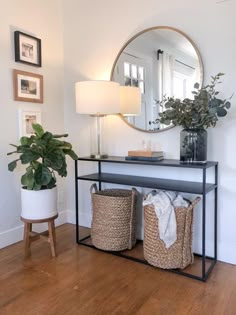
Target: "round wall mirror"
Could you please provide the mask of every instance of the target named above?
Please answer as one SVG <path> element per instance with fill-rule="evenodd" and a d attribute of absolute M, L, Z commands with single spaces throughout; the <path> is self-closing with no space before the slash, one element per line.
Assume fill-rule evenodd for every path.
<path fill-rule="evenodd" d="M 147 29 L 139 33 L 130 39 L 122 48 L 118 54 L 112 68 L 111 76 L 111 80 L 119 83 L 123 86 L 135 86 L 140 88 L 142 96 L 141 114 L 136 116 L 125 116 L 121 115 L 125 122 L 135 129 L 148 132 L 158 132 L 163 131 L 172 127 L 155 122 L 159 113 L 162 109 L 159 104 L 163 97 L 176 97 L 181 99 L 194 97 L 191 92 L 196 81 L 202 86 L 203 74 L 203 64 L 198 50 L 196 46 L 188 36 L 181 31 L 171 27 L 161 26 Z"/>

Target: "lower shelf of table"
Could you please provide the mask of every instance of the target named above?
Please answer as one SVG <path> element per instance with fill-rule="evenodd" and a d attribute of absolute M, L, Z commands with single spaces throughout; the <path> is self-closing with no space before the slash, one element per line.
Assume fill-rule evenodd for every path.
<path fill-rule="evenodd" d="M 143 252 L 143 242 L 140 240 L 138 240 L 134 248 L 130 250 L 126 250 L 117 252 L 111 251 L 104 251 L 96 248 L 92 243 L 90 235 L 90 229 L 88 228 L 80 227 L 80 235 L 78 244 L 102 251 L 106 253 L 114 255 L 134 261 L 140 263 L 147 265 L 153 268 L 158 268 L 152 266 L 145 260 Z M 203 260 L 202 256 L 198 254 L 194 254 L 194 263 L 188 266 L 184 269 L 161 269 L 164 271 L 168 271 L 172 272 L 191 278 L 202 281 L 206 281 L 211 272 L 216 264 L 216 260 L 212 257 L 206 257 L 205 262 L 205 275 L 202 274 L 202 266 Z"/>

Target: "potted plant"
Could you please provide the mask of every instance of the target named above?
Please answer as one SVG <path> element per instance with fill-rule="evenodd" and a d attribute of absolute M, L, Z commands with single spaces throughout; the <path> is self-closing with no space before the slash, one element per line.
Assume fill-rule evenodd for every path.
<path fill-rule="evenodd" d="M 49 218 L 57 214 L 57 200 L 56 179 L 55 172 L 62 177 L 67 177 L 67 172 L 66 155 L 70 156 L 74 160 L 78 158 L 74 151 L 72 149 L 72 144 L 58 139 L 60 138 L 69 136 L 67 134 L 55 135 L 47 131 L 44 131 L 41 125 L 37 124 L 32 124 L 35 133 L 29 137 L 21 137 L 19 145 L 10 144 L 16 149 L 12 152 L 8 153 L 8 155 L 15 154 L 19 154 L 19 158 L 13 161 L 8 164 L 8 170 L 13 171 L 16 167 L 18 162 L 22 164 L 26 167 L 25 172 L 21 178 L 22 189 L 21 190 L 21 203 L 22 209 L 21 216 L 26 219 L 35 220 Z"/>
<path fill-rule="evenodd" d="M 181 132 L 180 143 L 180 162 L 199 163 L 205 163 L 207 160 L 207 133 L 206 129 L 209 127 L 215 127 L 219 117 L 223 117 L 226 116 L 227 112 L 231 105 L 228 99 L 220 99 L 218 96 L 219 92 L 216 89 L 216 85 L 220 83 L 220 78 L 225 74 L 219 73 L 215 76 L 211 76 L 211 83 L 201 88 L 199 84 L 195 83 L 193 92 L 192 90 L 193 99 L 186 98 L 182 100 L 172 97 L 165 98 L 159 103 L 163 110 L 155 121 L 167 125 L 173 124 L 175 126 L 181 126 L 184 128 Z"/>

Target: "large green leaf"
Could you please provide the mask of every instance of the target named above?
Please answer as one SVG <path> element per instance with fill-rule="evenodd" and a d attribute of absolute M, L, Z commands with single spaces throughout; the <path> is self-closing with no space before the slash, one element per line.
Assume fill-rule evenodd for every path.
<path fill-rule="evenodd" d="M 53 134 L 53 138 L 57 138 L 68 137 L 68 134 L 60 134 L 62 135 Z"/>
<path fill-rule="evenodd" d="M 32 139 L 24 136 L 20 138 L 21 145 L 24 146 L 30 146 L 32 144 L 33 140 L 34 139 Z"/>
<path fill-rule="evenodd" d="M 64 141 L 59 140 L 55 139 L 52 138 L 49 142 L 50 143 L 48 143 L 50 147 L 54 148 L 61 147 L 64 145 Z"/>
<path fill-rule="evenodd" d="M 44 186 L 48 185 L 51 180 L 52 176 L 52 175 L 48 168 L 42 165 L 39 165 L 37 169 L 35 171 L 35 180 L 36 184 L 40 184 L 40 185 Z"/>
<path fill-rule="evenodd" d="M 40 163 L 37 161 L 32 161 L 31 164 L 34 169 L 37 169 L 41 163 Z"/>
<path fill-rule="evenodd" d="M 16 167 L 17 165 L 17 161 L 19 161 L 19 159 L 15 160 L 9 163 L 8 165 L 8 169 L 9 171 L 13 171 Z"/>
<path fill-rule="evenodd" d="M 8 152 L 7 155 L 11 155 L 15 153 L 17 153 L 17 151 L 11 151 L 13 152 Z"/>
<path fill-rule="evenodd" d="M 31 162 L 40 158 L 40 155 L 37 153 L 33 152 L 30 150 L 26 151 L 28 152 L 23 153 L 20 157 L 20 159 L 23 165 L 24 164 L 31 163 Z"/>
<path fill-rule="evenodd" d="M 21 183 L 24 187 L 25 186 L 29 187 L 29 189 L 32 189 L 34 185 L 35 180 L 34 179 L 34 174 L 32 170 L 30 171 L 31 170 L 27 171 L 28 172 L 24 174 L 21 178 Z"/>
<path fill-rule="evenodd" d="M 63 164 L 61 168 L 58 170 L 57 170 L 59 175 L 62 177 L 66 177 L 67 175 L 67 165 L 65 160 L 63 160 Z"/>
<path fill-rule="evenodd" d="M 63 165 L 63 161 L 64 157 L 63 156 L 58 154 L 51 153 L 49 154 L 45 157 L 44 162 L 47 167 L 50 167 L 55 170 L 59 170 Z"/>
<path fill-rule="evenodd" d="M 56 182 L 56 180 L 53 176 L 51 179 L 51 180 L 47 186 L 48 189 L 51 189 L 55 187 L 56 185 L 55 186 Z"/>
<path fill-rule="evenodd" d="M 48 132 L 45 132 L 42 137 L 43 140 L 48 141 L 52 139 L 53 137 L 52 133 Z"/>
<path fill-rule="evenodd" d="M 37 184 L 35 181 L 33 186 L 32 189 L 32 190 L 36 190 L 34 191 L 41 190 L 42 189 L 42 185 L 41 184 Z"/>
<path fill-rule="evenodd" d="M 44 132 L 44 131 L 41 125 L 39 124 L 32 124 L 32 126 L 37 136 L 40 138 L 43 136 Z"/>
<path fill-rule="evenodd" d="M 64 141 L 63 143 L 63 147 L 67 149 L 72 149 L 72 145 L 68 142 Z"/>
<path fill-rule="evenodd" d="M 77 154 L 72 150 L 64 150 L 65 154 L 69 155 L 73 160 L 77 160 L 78 158 Z"/>

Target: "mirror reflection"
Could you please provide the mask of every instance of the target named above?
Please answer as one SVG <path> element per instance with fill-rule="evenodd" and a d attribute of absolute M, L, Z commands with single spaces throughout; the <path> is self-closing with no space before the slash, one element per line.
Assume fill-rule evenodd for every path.
<path fill-rule="evenodd" d="M 169 27 L 155 27 L 144 31 L 138 34 L 126 43 L 119 53 L 113 65 L 111 76 L 111 80 L 118 82 L 122 85 L 140 87 L 142 95 L 142 103 L 141 114 L 137 116 L 122 117 L 130 126 L 143 131 L 156 132 L 171 128 L 165 125 L 154 122 L 162 108 L 158 104 L 164 97 L 176 97 L 182 99 L 187 97 L 192 99 L 192 94 L 193 86 L 195 82 L 202 84 L 203 69 L 200 55 L 196 47 L 189 37 L 179 30 Z"/>

